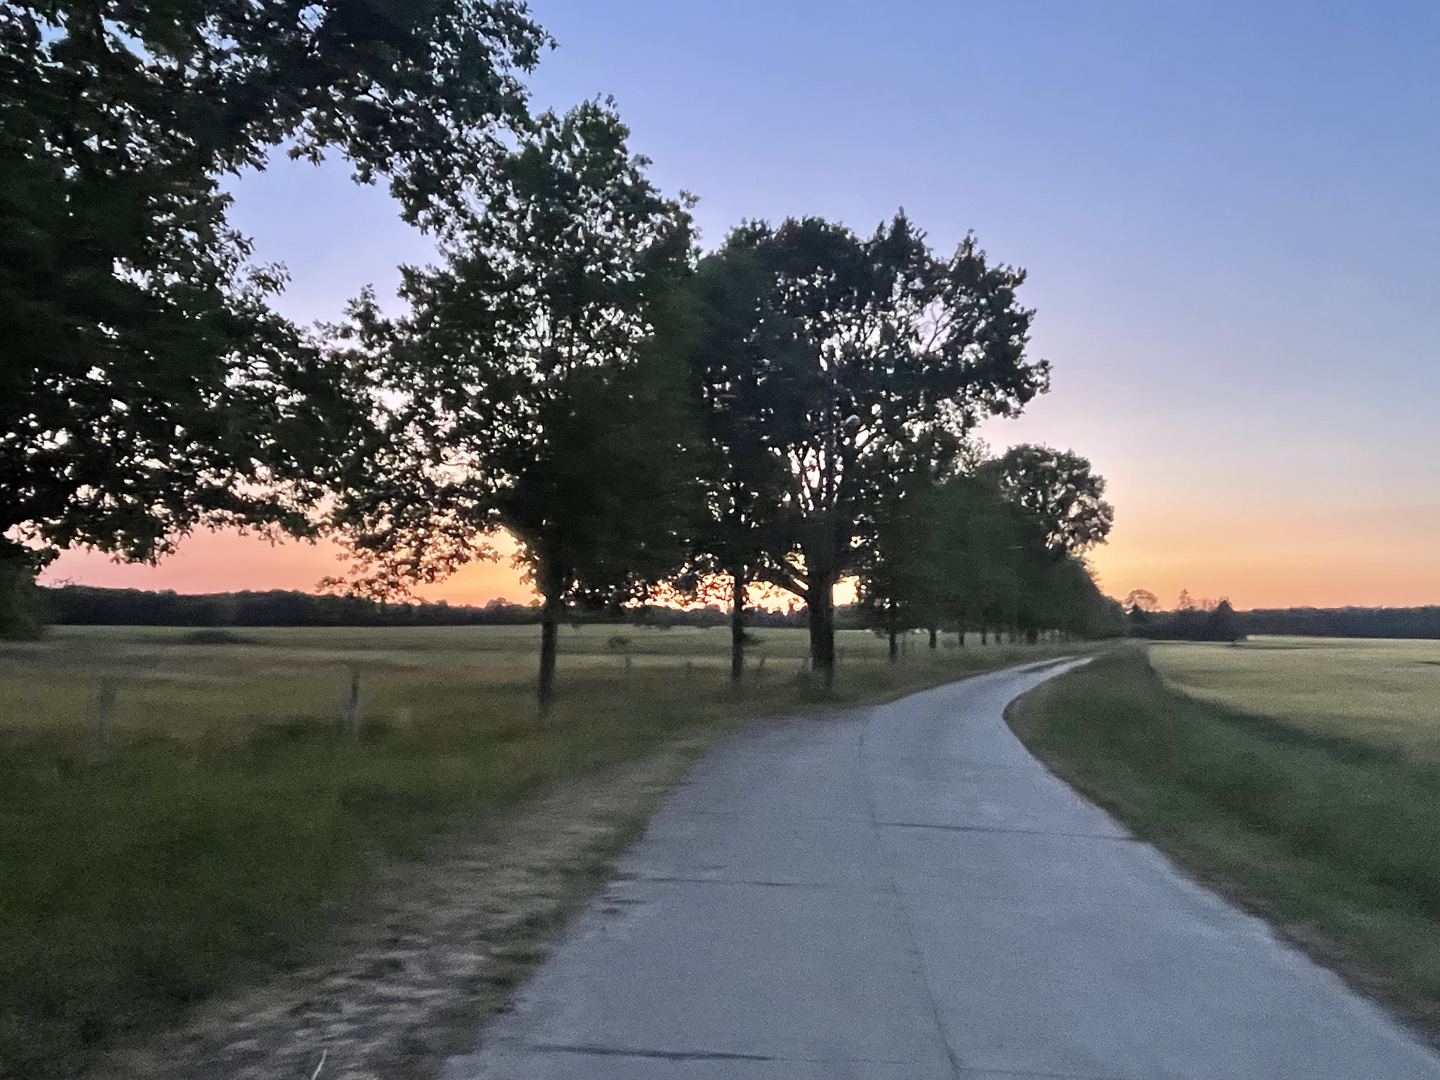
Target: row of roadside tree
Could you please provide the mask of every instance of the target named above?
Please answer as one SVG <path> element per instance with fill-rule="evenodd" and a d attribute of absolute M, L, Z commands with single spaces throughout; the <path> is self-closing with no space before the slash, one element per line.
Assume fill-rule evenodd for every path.
<path fill-rule="evenodd" d="M 572 611 L 639 604 L 661 587 L 683 597 L 724 578 L 734 601 L 735 672 L 742 670 L 745 598 L 756 584 L 784 590 L 806 606 L 813 671 L 827 684 L 835 668 L 834 585 L 855 575 L 871 622 L 883 630 L 989 627 L 1098 633 L 1118 619 L 1081 562 L 1111 525 L 1102 483 L 1082 457 L 1022 446 L 993 461 L 976 451 L 975 429 L 984 418 L 1015 415 L 1049 386 L 1049 364 L 1027 354 L 1034 313 L 1017 300 L 1025 272 L 990 260 L 971 237 L 943 254 L 902 212 L 867 236 L 817 217 L 741 222 L 713 252 L 699 250 L 689 199 L 659 192 L 609 101 L 532 115 L 523 80 L 549 40 L 520 3 L 447 0 L 380 8 L 332 0 L 304 7 L 260 1 L 197 12 L 160 2 L 93 18 L 93 4 L 9 4 L 0 36 L 6 135 L 0 147 L 0 208 L 5 375 L 0 463 L 1 586 L 13 613 L 22 582 L 61 547 L 78 544 L 154 560 L 196 526 L 239 525 L 339 538 L 352 551 L 354 572 L 333 586 L 388 599 L 444 578 L 509 532 L 541 600 L 540 706 L 554 697 L 558 624 Z M 403 268 L 398 315 L 365 290 L 334 325 L 302 331 L 273 310 L 284 272 L 252 263 L 249 243 L 229 226 L 223 174 L 261 166 L 279 144 L 301 157 L 346 156 L 361 182 L 387 177 L 403 217 L 437 240 L 435 264 Z"/>

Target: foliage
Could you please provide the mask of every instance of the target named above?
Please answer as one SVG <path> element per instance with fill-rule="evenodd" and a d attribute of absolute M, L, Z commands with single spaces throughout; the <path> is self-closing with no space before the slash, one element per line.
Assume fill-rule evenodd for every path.
<path fill-rule="evenodd" d="M 1208 612 L 1201 633 L 1200 640 L 1216 642 L 1235 642 L 1243 639 L 1246 635 L 1243 622 L 1233 608 L 1228 599 L 1222 599 L 1212 611 Z"/>
<path fill-rule="evenodd" d="M 1223 599 L 1210 608 L 1191 604 L 1169 612 L 1141 613 L 1143 618 L 1136 617 L 1135 610 L 1131 612 L 1130 629 L 1132 636 L 1160 639 L 1196 641 L 1235 641 L 1243 639 L 1250 632 L 1248 617 L 1235 612 L 1228 599 Z"/>
<path fill-rule="evenodd" d="M 866 239 L 819 218 L 789 219 L 776 228 L 760 221 L 743 225 L 730 235 L 717 257 L 739 263 L 736 273 L 759 285 L 730 335 L 747 345 L 727 355 L 737 385 L 764 388 L 765 406 L 746 417 L 745 437 L 783 464 L 784 487 L 767 492 L 759 577 L 805 600 L 814 633 L 812 663 L 828 679 L 834 666 L 832 589 L 851 565 L 862 515 L 893 475 L 923 465 L 935 470 L 954 459 L 974 423 L 983 415 L 1012 415 L 1048 384 L 1048 365 L 1024 357 L 1032 311 L 1017 306 L 1015 294 L 1024 272 L 990 264 L 970 237 L 947 259 L 932 254 L 922 234 L 901 214 Z"/>
<path fill-rule="evenodd" d="M 953 536 L 945 530 L 943 490 L 923 473 L 900 473 L 882 490 L 863 519 L 856 566 L 860 600 L 868 613 L 870 625 L 888 636 L 890 659 L 896 659 L 898 635 L 912 627 L 936 628 L 945 616 L 945 556 L 952 553 Z"/>
<path fill-rule="evenodd" d="M 33 572 L 25 561 L 0 559 L 0 640 L 34 638 L 40 636 L 47 612 L 43 592 L 37 587 Z"/>
<path fill-rule="evenodd" d="M 268 149 L 288 141 L 293 155 L 316 159 L 332 148 L 351 160 L 360 181 L 387 175 L 410 221 L 437 225 L 465 184 L 484 176 L 499 143 L 496 127 L 524 116 L 524 96 L 515 73 L 532 68 L 545 37 L 512 0 L 428 0 L 400 5 L 364 0 L 133 3 L 5 2 L 0 4 L 0 373 L 0 561 L 33 569 L 62 546 L 88 544 L 134 559 L 154 559 L 195 524 L 274 523 L 302 533 L 324 485 L 329 449 L 354 422 L 345 372 L 268 305 L 285 280 L 282 269 L 250 264 L 251 244 L 228 224 L 220 175 L 263 166 Z"/>
<path fill-rule="evenodd" d="M 369 371 L 381 420 L 377 439 L 366 448 L 333 519 L 385 587 L 438 579 L 483 552 L 482 536 L 500 526 L 511 532 L 545 606 L 540 697 L 546 707 L 553 687 L 554 629 L 568 603 L 615 604 L 634 599 L 684 559 L 688 524 L 696 515 L 683 376 L 669 351 L 653 347 L 655 317 L 690 265 L 690 219 L 683 204 L 663 197 L 644 176 L 647 160 L 628 152 L 627 130 L 610 107 L 591 101 L 564 115 L 539 116 L 523 141 L 496 163 L 494 188 L 475 210 L 454 225 L 443 268 L 406 270 L 402 294 L 412 310 L 403 319 L 385 320 L 369 295 L 354 306 L 352 363 Z"/>
<path fill-rule="evenodd" d="M 938 628 L 1007 627 L 1034 642 L 1042 631 L 1056 629 L 1084 637 L 1107 637 L 1124 633 L 1120 607 L 1100 593 L 1083 561 L 1049 542 L 1049 534 L 1033 516 L 1004 496 L 994 471 L 981 468 L 973 475 L 957 474 L 937 483 L 918 473 L 898 475 L 865 517 L 857 565 L 862 595 L 874 625 L 892 637 L 909 627 Z"/>
<path fill-rule="evenodd" d="M 980 465 L 980 472 L 996 485 L 1004 498 L 1044 530 L 1046 544 L 1077 557 L 1105 540 L 1113 523 L 1114 508 L 1102 498 L 1105 488 L 1105 479 L 1092 472 L 1089 460 L 1069 451 L 1057 451 L 1047 447 L 1023 444 L 1009 448 L 1003 456 Z"/>
<path fill-rule="evenodd" d="M 1122 604 L 1126 611 L 1132 614 L 1138 610 L 1142 615 L 1157 609 L 1159 605 L 1158 597 L 1153 593 L 1144 589 L 1133 589 L 1126 597 Z"/>
<path fill-rule="evenodd" d="M 780 312 L 774 286 L 756 253 L 739 250 L 706 255 L 668 315 L 671 342 L 687 359 L 699 426 L 706 450 L 700 474 L 706 512 L 698 518 L 689 565 L 681 583 L 723 573 L 730 577 L 733 682 L 743 678 L 747 589 L 763 560 L 785 528 L 783 507 L 789 487 L 789 464 L 775 433 L 793 407 L 793 396 L 787 385 L 791 373 L 800 369 L 800 339 L 791 321 Z"/>
<path fill-rule="evenodd" d="M 1440 605 L 1411 608 L 1368 608 L 1350 607 L 1339 609 L 1296 608 L 1288 609 L 1254 609 L 1243 614 L 1246 631 L 1252 634 L 1294 634 L 1337 637 L 1440 639 Z"/>

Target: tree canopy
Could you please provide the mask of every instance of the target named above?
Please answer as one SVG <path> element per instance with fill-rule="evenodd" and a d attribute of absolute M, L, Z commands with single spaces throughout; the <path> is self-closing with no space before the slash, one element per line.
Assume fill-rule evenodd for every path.
<path fill-rule="evenodd" d="M 867 236 L 814 216 L 742 223 L 706 258 L 696 252 L 687 198 L 661 194 L 609 101 L 531 117 L 522 80 L 549 41 L 519 0 L 246 0 L 242 3 L 0 2 L 0 434 L 0 630 L 32 623 L 34 571 L 62 547 L 79 544 L 154 560 L 196 525 L 236 524 L 341 535 L 358 560 L 349 584 L 387 596 L 493 554 L 486 537 L 508 530 L 542 603 L 541 706 L 553 693 L 557 625 L 567 610 L 641 603 L 655 586 L 723 572 L 733 584 L 734 677 L 742 674 L 746 586 L 766 582 L 805 601 L 813 666 L 827 684 L 835 666 L 833 586 L 856 573 L 872 620 L 890 627 L 1068 628 L 1098 595 L 1079 557 L 1106 536 L 1114 514 L 1084 457 L 1026 445 L 975 469 L 973 431 L 982 418 L 1015 415 L 1048 386 L 1049 364 L 1028 355 L 1032 311 L 1018 302 L 1025 272 L 990 260 L 971 237 L 941 254 L 902 212 Z M 250 242 L 229 224 L 225 177 L 264 165 L 278 147 L 296 158 L 344 157 L 360 182 L 387 181 L 401 216 L 436 237 L 439 266 L 402 268 L 402 315 L 387 314 L 367 289 L 338 324 L 304 332 L 273 310 L 285 270 L 256 263 Z"/>
<path fill-rule="evenodd" d="M 407 219 L 440 230 L 504 145 L 499 130 L 523 120 L 526 96 L 517 76 L 532 67 L 547 38 L 512 0 L 325 0 L 304 4 L 273 0 L 218 4 L 184 0 L 147 3 L 4 0 L 0 8 L 0 348 L 0 524 L 4 557 L 34 565 L 64 545 L 89 544 L 136 559 L 154 558 L 197 522 L 276 522 L 303 532 L 326 483 L 329 445 L 354 422 L 346 373 L 269 306 L 285 279 L 281 268 L 253 265 L 251 244 L 229 224 L 222 175 L 264 166 L 269 150 L 286 143 L 292 155 L 316 159 L 333 149 L 353 163 L 358 180 L 387 177 Z"/>
<path fill-rule="evenodd" d="M 1105 479 L 1092 472 L 1090 460 L 1073 453 L 1030 444 L 1022 444 L 1010 448 L 999 458 L 986 463 L 981 467 L 1005 498 L 1045 531 L 1046 543 L 1071 555 L 1079 555 L 1105 540 L 1113 524 L 1114 508 L 1103 499 Z"/>
<path fill-rule="evenodd" d="M 953 459 L 973 425 L 984 415 L 1012 415 L 1048 386 L 1048 364 L 1025 357 L 1032 312 L 1019 306 L 1015 295 L 1025 273 L 990 263 L 970 237 L 949 258 L 934 255 L 920 231 L 901 213 L 866 240 L 839 225 L 813 218 L 787 220 L 778 227 L 755 221 L 734 230 L 716 257 L 741 261 L 760 283 L 746 323 L 731 329 L 732 334 L 753 347 L 731 352 L 739 384 L 764 388 L 765 404 L 746 418 L 754 433 L 746 435 L 783 463 L 783 486 L 766 493 L 764 541 L 756 576 L 802 597 L 810 611 L 812 664 L 827 681 L 834 667 L 833 586 L 851 566 L 866 501 L 897 472 L 920 467 L 934 469 Z"/>
<path fill-rule="evenodd" d="M 352 367 L 369 371 L 380 421 L 373 443 L 360 449 L 358 464 L 333 518 L 386 588 L 446 576 L 464 562 L 485 554 L 483 536 L 502 527 L 519 540 L 521 557 L 545 603 L 540 701 L 547 705 L 553 688 L 555 628 L 567 603 L 612 604 L 635 598 L 684 560 L 690 524 L 698 512 L 683 373 L 672 352 L 655 346 L 655 320 L 691 264 L 690 218 L 684 205 L 661 195 L 644 176 L 647 160 L 628 152 L 627 130 L 611 108 L 591 101 L 563 115 L 543 114 L 516 148 L 497 162 L 492 190 L 471 216 L 453 226 L 444 267 L 406 270 L 402 293 L 411 313 L 391 321 L 365 296 L 354 308 Z"/>

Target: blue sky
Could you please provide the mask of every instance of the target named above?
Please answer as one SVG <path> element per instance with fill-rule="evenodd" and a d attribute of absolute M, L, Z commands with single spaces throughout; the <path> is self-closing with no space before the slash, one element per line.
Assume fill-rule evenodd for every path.
<path fill-rule="evenodd" d="M 867 231 L 901 205 L 945 249 L 971 229 L 994 258 L 1029 269 L 1025 300 L 1040 310 L 1033 350 L 1055 364 L 1054 390 L 1022 419 L 987 429 L 992 444 L 1038 440 L 1086 452 L 1110 480 L 1120 516 L 1112 545 L 1096 559 L 1107 589 L 1230 595 L 1240 603 L 1440 603 L 1440 4 L 1007 0 L 1003 3 L 662 3 L 651 0 L 538 0 L 532 11 L 558 41 L 531 81 L 539 107 L 611 93 L 662 188 L 695 192 L 704 242 L 713 246 L 740 218 L 819 214 Z M 294 275 L 283 307 L 300 318 L 333 318 L 365 282 L 392 291 L 397 262 L 427 259 L 427 241 L 398 224 L 384 191 L 351 185 L 342 166 L 280 163 L 236 184 L 235 222 Z"/>

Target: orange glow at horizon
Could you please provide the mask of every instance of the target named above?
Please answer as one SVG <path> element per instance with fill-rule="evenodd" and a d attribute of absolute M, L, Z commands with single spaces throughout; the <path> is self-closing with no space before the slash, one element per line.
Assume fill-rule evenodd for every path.
<path fill-rule="evenodd" d="M 182 540 L 176 553 L 154 566 L 118 563 L 99 551 L 66 550 L 40 577 L 43 585 L 74 584 L 195 594 L 244 591 L 291 590 L 315 593 L 322 578 L 344 572 L 344 551 L 332 542 L 288 541 L 275 544 L 260 537 L 229 530 L 196 533 Z M 539 596 L 523 578 L 523 570 L 514 565 L 515 542 L 504 535 L 495 542 L 499 560 L 471 562 L 441 584 L 415 589 L 416 596 L 427 601 L 480 606 L 496 598 L 526 605 Z M 797 603 L 791 595 L 773 586 L 751 586 L 748 603 L 783 609 Z M 856 597 L 852 581 L 842 581 L 835 589 L 836 604 L 851 603 Z M 708 590 L 701 602 L 728 605 L 728 591 Z"/>
<path fill-rule="evenodd" d="M 1196 597 L 1229 597 L 1238 608 L 1310 606 L 1417 606 L 1440 603 L 1440 503 L 1404 507 L 1220 507 L 1197 500 L 1161 499 L 1148 503 L 1145 514 L 1122 515 L 1110 542 L 1091 555 L 1102 591 L 1119 598 L 1135 588 L 1150 589 L 1168 608 L 1182 588 Z M 341 552 L 334 544 L 291 541 L 273 545 L 262 538 L 228 531 L 190 535 L 176 553 L 156 566 L 118 564 L 99 552 L 67 551 L 43 573 L 41 581 L 195 593 L 279 589 L 313 592 L 321 578 L 342 572 Z M 481 605 L 496 597 L 526 604 L 537 596 L 512 561 L 513 543 L 501 543 L 499 561 L 471 563 L 445 582 L 416 591 L 424 600 Z M 752 591 L 751 600 L 768 606 L 787 607 L 789 595 L 771 588 Z M 842 582 L 835 592 L 837 604 L 854 600 L 853 582 Z M 724 607 L 724 598 L 706 598 Z"/>

